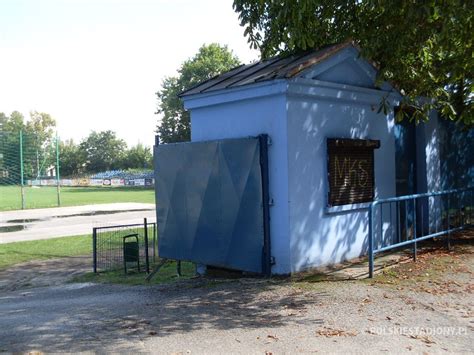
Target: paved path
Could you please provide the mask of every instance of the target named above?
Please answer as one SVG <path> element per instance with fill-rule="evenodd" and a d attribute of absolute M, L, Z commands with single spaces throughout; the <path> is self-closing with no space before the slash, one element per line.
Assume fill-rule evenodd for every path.
<path fill-rule="evenodd" d="M 286 280 L 241 279 L 237 280 L 205 280 L 198 279 L 157 286 L 132 286 L 82 284 L 67 284 L 45 287 L 17 289 L 0 293 L 0 352 L 74 352 L 192 354 L 234 354 L 353 353 L 433 354 L 458 353 L 472 354 L 474 346 L 474 300 L 473 296 L 474 246 L 463 254 L 451 254 L 448 260 L 443 250 L 420 256 L 417 264 L 406 264 L 399 278 L 326 282 L 293 282 Z M 431 260 L 444 260 L 448 262 L 423 269 Z M 427 272 L 433 273 L 432 277 L 419 278 Z M 415 267 L 422 267 L 414 277 Z"/>
<path fill-rule="evenodd" d="M 79 235 L 91 233 L 92 227 L 97 226 L 119 224 L 123 224 L 142 223 L 145 217 L 152 221 L 156 221 L 155 204 L 133 203 L 115 203 L 113 204 L 106 204 L 53 208 L 10 211 L 0 212 L 0 244 L 19 241 L 46 239 L 65 236 Z M 13 229 L 20 229 L 16 231 L 4 232 L 6 228 Z"/>
<path fill-rule="evenodd" d="M 305 290 L 290 284 L 241 280 L 222 284 L 200 284 L 195 282 L 159 287 L 77 284 L 29 289 L 0 295 L 0 351 L 21 352 L 39 351 L 48 352 L 78 352 L 85 351 L 113 353 L 122 352 L 139 352 L 173 354 L 213 354 L 236 353 L 248 354 L 313 353 L 401 353 L 471 353 L 474 343 L 472 327 L 469 317 L 463 318 L 472 311 L 472 302 L 463 295 L 448 295 L 438 296 L 396 291 L 366 285 L 359 281 L 329 284 Z M 426 334 L 415 329 L 424 329 L 435 334 Z"/>

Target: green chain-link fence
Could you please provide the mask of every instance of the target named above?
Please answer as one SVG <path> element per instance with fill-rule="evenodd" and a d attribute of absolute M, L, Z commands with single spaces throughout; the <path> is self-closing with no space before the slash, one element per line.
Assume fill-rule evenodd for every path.
<path fill-rule="evenodd" d="M 0 130 L 0 199 L 3 209 L 17 209 L 34 208 L 40 206 L 60 206 L 59 145 L 58 137 L 48 138 L 42 138 L 34 134 L 22 131 L 16 132 L 5 132 Z"/>

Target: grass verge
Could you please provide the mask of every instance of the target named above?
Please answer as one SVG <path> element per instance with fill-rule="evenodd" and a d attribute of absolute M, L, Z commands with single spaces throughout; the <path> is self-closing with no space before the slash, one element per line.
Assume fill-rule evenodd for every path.
<path fill-rule="evenodd" d="M 182 276 L 178 278 L 176 270 L 176 262 L 169 262 L 163 266 L 150 282 L 145 281 L 147 274 L 143 272 L 130 272 L 125 275 L 123 269 L 97 273 L 90 272 L 76 277 L 71 282 L 83 282 L 108 283 L 130 285 L 137 285 L 158 284 L 167 283 L 182 279 L 191 279 L 195 274 L 195 268 L 193 263 L 187 262 L 181 262 L 181 270 Z M 150 265 L 150 269 L 152 270 L 154 265 Z"/>
<path fill-rule="evenodd" d="M 133 187 L 61 187 L 61 206 L 75 206 L 93 204 L 99 204 L 123 202 L 154 203 L 154 189 L 147 188 Z M 27 187 L 24 188 L 26 208 L 40 208 L 57 207 L 57 202 L 56 187 L 41 187 L 37 188 Z M 0 211 L 13 210 L 21 209 L 21 190 L 19 186 L 0 186 Z"/>
<path fill-rule="evenodd" d="M 91 254 L 92 252 L 92 240 L 90 235 L 83 235 L 81 236 L 63 237 L 51 239 L 19 242 L 0 244 L 0 269 L 4 269 L 10 266 L 17 264 L 35 260 L 41 260 Z"/>
<path fill-rule="evenodd" d="M 31 261 L 70 257 L 75 256 L 92 254 L 92 243 L 90 235 L 80 235 L 82 236 L 63 237 L 51 239 L 19 242 L 0 244 L 0 270 L 5 269 L 11 266 Z M 131 272 L 125 275 L 122 269 L 94 274 L 92 271 L 76 277 L 71 282 L 85 282 L 106 283 L 130 285 L 139 285 L 169 283 L 181 279 L 189 279 L 195 275 L 195 268 L 193 263 L 189 262 L 182 262 L 181 267 L 182 276 L 177 278 L 176 262 L 170 262 L 165 264 L 149 283 L 145 279 L 147 274 L 143 272 Z M 150 264 L 152 270 L 155 264 Z"/>

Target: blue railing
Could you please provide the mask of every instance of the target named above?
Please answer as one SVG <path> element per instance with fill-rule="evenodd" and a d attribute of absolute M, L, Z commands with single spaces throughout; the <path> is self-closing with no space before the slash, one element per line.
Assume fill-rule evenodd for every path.
<path fill-rule="evenodd" d="M 461 230 L 474 224 L 474 187 L 467 188 L 420 194 L 377 200 L 371 203 L 369 207 L 369 232 L 368 236 L 369 246 L 369 277 L 373 278 L 374 268 L 374 260 L 375 254 L 401 247 L 412 245 L 413 249 L 413 257 L 416 261 L 417 247 L 417 242 L 436 237 L 446 236 L 448 248 L 450 247 L 450 233 Z"/>

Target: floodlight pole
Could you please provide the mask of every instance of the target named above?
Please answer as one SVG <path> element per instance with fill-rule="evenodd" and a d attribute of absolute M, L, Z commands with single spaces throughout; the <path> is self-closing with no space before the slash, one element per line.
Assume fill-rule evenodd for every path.
<path fill-rule="evenodd" d="M 56 131 L 56 170 L 57 190 L 57 203 L 58 207 L 61 206 L 60 191 L 60 175 L 59 156 L 59 139 Z"/>
<path fill-rule="evenodd" d="M 21 129 L 19 134 L 20 148 L 20 164 L 21 184 L 21 201 L 22 209 L 25 209 L 25 205 L 24 186 L 24 177 L 23 158 L 23 136 L 22 131 Z"/>

